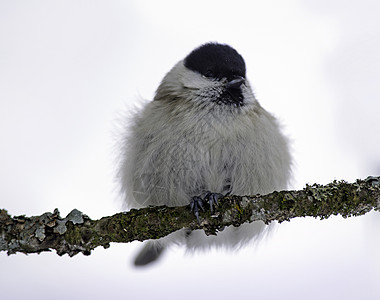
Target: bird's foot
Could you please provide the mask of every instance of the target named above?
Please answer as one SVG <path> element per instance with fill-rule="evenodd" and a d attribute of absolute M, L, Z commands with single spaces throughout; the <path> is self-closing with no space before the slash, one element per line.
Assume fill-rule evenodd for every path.
<path fill-rule="evenodd" d="M 199 207 L 203 212 L 204 210 L 203 203 L 207 201 L 209 202 L 211 214 L 214 210 L 214 206 L 218 206 L 218 201 L 222 196 L 223 198 L 223 194 L 217 193 L 213 193 L 208 191 L 198 196 L 196 196 L 192 197 L 190 204 L 191 211 L 194 211 L 194 213 L 197 219 L 197 220 L 199 224 Z"/>
<path fill-rule="evenodd" d="M 197 220 L 199 224 L 199 208 L 203 210 L 201 211 L 204 211 L 203 204 L 203 199 L 199 196 L 195 196 L 191 198 L 190 207 L 191 211 L 193 211 L 197 219 Z"/>

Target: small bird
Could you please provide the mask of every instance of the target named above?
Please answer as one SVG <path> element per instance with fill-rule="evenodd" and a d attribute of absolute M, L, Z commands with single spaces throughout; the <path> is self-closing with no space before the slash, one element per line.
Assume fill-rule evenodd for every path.
<path fill-rule="evenodd" d="M 133 116 L 132 123 L 123 135 L 118 176 L 124 201 L 131 208 L 139 208 L 154 205 L 181 206 L 190 204 L 198 220 L 201 215 L 199 208 L 203 208 L 203 202 L 208 199 L 212 210 L 220 197 L 225 194 L 242 195 L 265 194 L 286 188 L 290 180 L 292 159 L 290 153 L 288 139 L 282 134 L 278 121 L 259 104 L 246 77 L 246 66 L 243 57 L 229 45 L 217 43 L 206 43 L 197 48 L 180 61 L 165 75 L 156 92 L 154 99 Z M 135 260 L 135 265 L 145 265 L 157 259 L 163 250 L 171 243 L 184 244 L 190 249 L 203 249 L 212 246 L 221 246 L 235 248 L 263 235 L 267 226 L 261 220 L 238 227 L 228 227 L 216 236 L 207 237 L 203 231 L 192 231 L 181 230 L 161 239 L 148 241 Z"/>

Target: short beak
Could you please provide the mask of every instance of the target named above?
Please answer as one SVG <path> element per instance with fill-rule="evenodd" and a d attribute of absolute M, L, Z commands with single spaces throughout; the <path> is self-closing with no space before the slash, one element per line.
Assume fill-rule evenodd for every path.
<path fill-rule="evenodd" d="M 239 77 L 236 77 L 232 80 L 226 83 L 225 87 L 228 89 L 236 89 L 240 87 L 245 81 L 245 78 L 243 77 L 237 76 Z"/>

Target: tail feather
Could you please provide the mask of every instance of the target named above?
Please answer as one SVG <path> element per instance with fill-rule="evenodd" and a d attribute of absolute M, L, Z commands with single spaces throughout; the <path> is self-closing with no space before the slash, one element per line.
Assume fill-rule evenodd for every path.
<path fill-rule="evenodd" d="M 156 261 L 160 256 L 164 250 L 166 248 L 158 241 L 147 241 L 135 259 L 134 264 L 136 266 L 144 266 L 151 263 L 152 262 Z"/>

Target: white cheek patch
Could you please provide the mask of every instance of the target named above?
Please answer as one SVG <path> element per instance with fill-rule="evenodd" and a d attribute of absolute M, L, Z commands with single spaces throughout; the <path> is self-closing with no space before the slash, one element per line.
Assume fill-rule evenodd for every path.
<path fill-rule="evenodd" d="M 244 95 L 244 103 L 247 105 L 253 104 L 253 103 L 257 102 L 257 101 L 252 90 L 248 81 L 246 79 L 246 83 L 241 86 L 243 97 Z"/>
<path fill-rule="evenodd" d="M 217 80 L 212 80 L 201 75 L 200 74 L 190 70 L 186 70 L 181 78 L 184 89 L 187 90 L 187 93 L 190 100 L 195 101 L 205 101 L 206 98 L 208 102 L 212 99 L 217 99 L 223 92 L 224 88 L 224 84 Z"/>
<path fill-rule="evenodd" d="M 203 90 L 204 89 L 208 89 L 214 86 L 216 86 L 220 85 L 217 81 L 213 81 L 195 72 L 188 70 L 183 74 L 182 80 L 183 86 L 186 88 Z"/>

